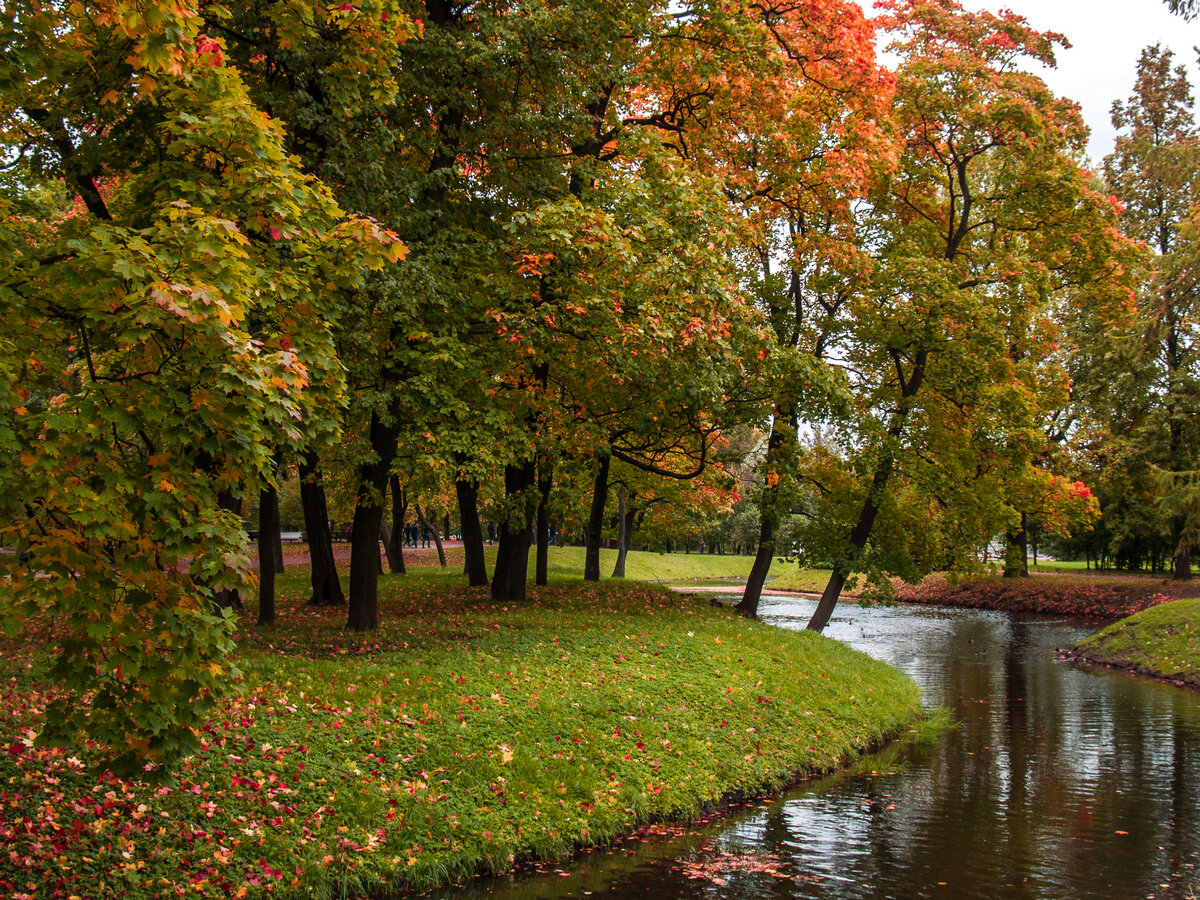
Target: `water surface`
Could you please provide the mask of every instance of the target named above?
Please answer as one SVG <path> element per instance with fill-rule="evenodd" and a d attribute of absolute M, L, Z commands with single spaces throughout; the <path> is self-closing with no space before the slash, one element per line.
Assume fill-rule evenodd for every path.
<path fill-rule="evenodd" d="M 1089 670 L 1055 659 L 1055 648 L 1070 646 L 1098 623 L 988 612 L 843 605 L 825 632 L 906 671 L 920 684 L 927 706 L 944 706 L 961 725 L 930 746 L 895 744 L 852 768 L 708 825 L 662 830 L 646 839 L 589 854 L 568 866 L 477 883 L 444 897 L 556 898 L 604 895 L 667 898 L 951 898 L 1193 898 L 1200 888 L 1200 694 L 1119 674 Z M 762 618 L 786 628 L 804 628 L 816 603 L 789 597 L 763 597 Z"/>

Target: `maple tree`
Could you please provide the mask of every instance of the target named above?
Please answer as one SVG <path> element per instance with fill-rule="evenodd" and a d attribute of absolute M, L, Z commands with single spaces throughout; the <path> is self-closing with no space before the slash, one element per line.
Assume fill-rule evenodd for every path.
<path fill-rule="evenodd" d="M 825 454 L 801 478 L 816 488 L 822 511 L 803 539 L 834 568 L 809 628 L 823 629 L 849 575 L 865 570 L 879 585 L 888 570 L 912 577 L 931 568 L 970 563 L 971 551 L 1012 517 L 1004 501 L 1032 461 L 1031 436 L 1038 433 L 1047 387 L 1030 361 L 1040 359 L 1047 298 L 1075 283 L 1113 275 L 1105 264 L 1115 250 L 1114 206 L 1091 187 L 1078 159 L 1084 129 L 1073 104 L 1054 97 L 1041 80 L 1018 67 L 1022 57 L 1051 62 L 1056 35 L 1041 35 L 1012 13 L 965 12 L 954 0 L 898 0 L 884 4 L 881 25 L 894 37 L 890 47 L 900 58 L 891 118 L 902 145 L 895 168 L 877 181 L 860 211 L 863 240 L 872 258 L 869 276 L 846 300 L 852 327 L 836 339 L 855 394 L 850 416 L 835 419 L 850 435 L 844 456 Z"/>
<path fill-rule="evenodd" d="M 754 5 L 747 18 L 757 34 L 757 53 L 719 71 L 695 75 L 716 98 L 707 127 L 692 127 L 683 137 L 690 151 L 718 176 L 741 217 L 735 254 L 742 272 L 742 289 L 763 312 L 770 345 L 757 348 L 771 406 L 766 451 L 756 498 L 760 525 L 756 558 L 739 609 L 754 616 L 762 586 L 774 556 L 781 520 L 795 499 L 794 473 L 800 449 L 796 434 L 803 419 L 814 419 L 845 390 L 827 363 L 832 323 L 838 316 L 858 251 L 851 208 L 864 196 L 871 169 L 894 153 L 878 124 L 890 92 L 890 76 L 874 63 L 874 29 L 854 3 L 828 2 L 801 7 L 785 4 Z"/>
<path fill-rule="evenodd" d="M 69 690 L 50 713 L 40 739 L 55 745 L 84 734 L 109 751 L 113 766 L 128 770 L 169 761 L 197 746 L 194 726 L 231 685 L 230 616 L 213 598 L 251 582 L 240 518 L 227 500 L 272 482 L 274 447 L 327 439 L 334 427 L 311 385 L 336 394 L 340 378 L 326 321 L 336 289 L 359 282 L 364 267 L 399 257 L 402 247 L 370 221 L 345 217 L 323 186 L 302 174 L 284 152 L 281 130 L 253 105 L 237 70 L 226 64 L 223 43 L 205 32 L 194 6 L 10 3 L 0 113 L 13 179 L 0 202 L 4 300 L 10 321 L 2 347 L 0 445 L 10 460 L 3 470 L 3 537 L 29 557 L 0 557 L 9 585 L 5 621 L 48 611 L 69 630 L 50 673 Z M 52 198 L 59 214 L 29 208 L 38 197 Z"/>
<path fill-rule="evenodd" d="M 631 3 L 602 13 L 582 4 L 550 10 L 531 3 L 525 13 L 479 8 L 444 22 L 425 20 L 425 41 L 447 41 L 436 60 L 446 71 L 470 57 L 471 80 L 442 79 L 437 109 L 464 109 L 447 135 L 445 176 L 451 187 L 436 211 L 440 257 L 427 256 L 421 239 L 398 226 L 417 263 L 430 259 L 422 290 L 437 284 L 436 301 L 419 310 L 420 326 L 409 335 L 415 373 L 458 388 L 446 401 L 415 409 L 409 398 L 400 417 L 415 423 L 405 441 L 426 438 L 457 467 L 463 508 L 471 505 L 471 486 L 491 476 L 505 485 L 505 499 L 499 507 L 500 545 L 492 586 L 494 596 L 520 600 L 539 505 L 559 459 L 589 459 L 609 435 L 603 421 L 618 409 L 655 403 L 654 391 L 675 396 L 676 419 L 699 417 L 708 397 L 719 402 L 728 376 L 709 378 L 715 360 L 738 367 L 725 330 L 737 312 L 721 260 L 726 208 L 714 184 L 695 176 L 656 131 L 669 101 L 641 98 L 645 62 L 705 15 L 667 16 L 657 7 Z M 506 48 L 503 65 L 492 69 L 469 54 L 476 43 Z"/>

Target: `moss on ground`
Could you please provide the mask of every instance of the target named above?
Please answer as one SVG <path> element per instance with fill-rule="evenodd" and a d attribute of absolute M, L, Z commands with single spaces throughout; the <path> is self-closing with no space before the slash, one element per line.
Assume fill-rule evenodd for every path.
<path fill-rule="evenodd" d="M 53 623 L 6 647 L 0 675 L 8 684 L 0 710 L 0 826 L 6 853 L 0 864 L 0 892 L 13 896 L 238 897 L 318 897 L 380 894 L 398 888 L 426 888 L 508 869 L 522 859 L 559 859 L 582 847 L 610 842 L 648 821 L 694 817 L 730 795 L 773 791 L 808 774 L 831 769 L 915 723 L 921 712 L 913 682 L 890 667 L 818 635 L 772 628 L 649 584 L 573 584 L 536 590 L 525 605 L 493 604 L 486 595 L 436 578 L 383 577 L 379 632 L 362 635 L 344 631 L 345 610 L 304 608 L 306 574 L 298 569 L 279 585 L 280 624 L 271 629 L 241 628 L 241 689 L 203 729 L 203 751 L 182 763 L 175 783 L 162 787 L 92 773 L 89 752 L 42 749 L 34 741 L 52 691 L 36 671 L 54 637 Z"/>

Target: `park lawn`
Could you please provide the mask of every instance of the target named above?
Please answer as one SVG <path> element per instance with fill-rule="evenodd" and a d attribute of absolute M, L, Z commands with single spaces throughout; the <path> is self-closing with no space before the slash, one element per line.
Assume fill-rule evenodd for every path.
<path fill-rule="evenodd" d="M 1043 572 L 1047 573 L 1062 572 L 1087 574 L 1095 571 L 1086 560 L 1051 560 L 1041 559 L 1035 563 L 1031 558 L 1028 565 L 1031 573 Z"/>
<path fill-rule="evenodd" d="M 669 584 L 729 581 L 744 581 L 753 563 L 753 557 L 749 556 L 673 552 L 669 553 L 630 550 L 626 558 L 626 580 Z M 549 547 L 548 574 L 577 578 L 583 574 L 585 548 L 576 546 Z M 603 579 L 611 575 L 617 557 L 617 550 L 604 548 L 600 552 L 600 572 Z"/>
<path fill-rule="evenodd" d="M 754 557 L 746 556 L 692 553 L 665 553 L 630 550 L 626 559 L 626 580 L 666 584 L 695 586 L 728 584 L 741 586 L 748 577 Z M 775 559 L 769 573 L 768 588 L 774 590 L 819 592 L 824 588 L 830 574 L 829 570 L 801 569 L 794 564 Z M 583 574 L 585 548 L 573 546 L 551 546 L 549 550 L 547 573 L 550 579 L 577 579 Z M 609 580 L 617 557 L 617 550 L 601 549 L 600 570 L 602 580 Z M 406 556 L 413 568 L 419 570 L 436 562 L 436 557 L 426 549 L 415 555 L 410 549 Z M 463 564 L 462 549 L 456 546 L 447 551 L 447 574 L 457 575 Z M 495 547 L 489 545 L 484 551 L 490 572 L 494 564 Z M 529 573 L 533 573 L 532 554 Z"/>
<path fill-rule="evenodd" d="M 822 593 L 831 575 L 831 569 L 809 569 L 799 568 L 795 563 L 781 563 L 777 560 L 771 570 L 771 578 L 766 586 L 767 590 Z M 856 594 L 856 589 L 849 589 L 844 592 L 843 597 L 850 597 Z"/>
<path fill-rule="evenodd" d="M 0 713 L 0 892 L 15 897 L 318 897 L 380 894 L 394 888 L 426 888 L 508 869 L 523 859 L 561 859 L 581 847 L 606 843 L 653 819 L 692 817 L 732 795 L 772 791 L 802 776 L 841 765 L 863 750 L 913 726 L 921 713 L 916 685 L 895 670 L 817 634 L 776 629 L 651 584 L 571 582 L 534 590 L 525 605 L 497 604 L 433 571 L 381 578 L 381 629 L 360 636 L 343 630 L 345 610 L 304 608 L 306 571 L 295 566 L 279 585 L 280 624 L 270 629 L 240 627 L 240 690 L 202 730 L 202 751 L 181 763 L 176 782 L 160 786 L 92 774 L 93 753 L 42 749 L 34 743 L 44 705 L 55 692 L 36 677 L 40 649 L 56 639 L 50 622 L 3 646 L 0 674 L 8 683 Z"/>
<path fill-rule="evenodd" d="M 1111 624 L 1100 632 L 1085 639 L 1076 646 L 1074 656 L 1095 663 L 1130 669 L 1141 673 L 1200 685 L 1200 599 L 1191 598 L 1162 603 Z"/>

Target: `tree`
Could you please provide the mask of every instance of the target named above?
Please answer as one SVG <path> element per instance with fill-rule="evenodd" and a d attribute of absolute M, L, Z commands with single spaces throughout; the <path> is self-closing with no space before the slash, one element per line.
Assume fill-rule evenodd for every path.
<path fill-rule="evenodd" d="M 53 615 L 68 634 L 49 673 L 68 690 L 48 716 L 40 740 L 58 746 L 87 736 L 104 749 L 120 772 L 168 762 L 198 746 L 194 728 L 232 684 L 230 615 L 212 604 L 215 592 L 251 584 L 239 516 L 222 507 L 221 497 L 256 490 L 270 482 L 274 448 L 328 437 L 334 428 L 309 386 L 321 380 L 336 392 L 339 377 L 326 320 L 334 287 L 358 282 L 364 265 L 398 257 L 402 248 L 368 220 L 346 219 L 321 185 L 300 173 L 283 150 L 280 128 L 255 107 L 219 40 L 203 33 L 195 7 L 123 3 L 54 5 L 10 3 L 0 113 L 13 178 L 0 202 L 0 235 L 4 256 L 0 287 L 11 324 L 0 344 L 0 448 L 9 459 L 1 471 L 3 537 L 33 554 L 27 572 L 2 558 L 17 606 L 4 616 Z M 64 214 L 48 219 L 29 214 L 30 194 L 50 191 Z"/>
<path fill-rule="evenodd" d="M 834 568 L 809 628 L 823 629 L 850 573 L 867 570 L 878 582 L 889 568 L 908 574 L 969 559 L 970 551 L 1009 518 L 1004 496 L 1030 462 L 1029 433 L 1037 433 L 1044 404 L 1028 360 L 1037 359 L 1046 300 L 1072 284 L 1103 275 L 1112 252 L 1114 210 L 1092 189 L 1078 163 L 1084 131 L 1074 106 L 1052 96 L 1039 79 L 1017 68 L 1022 56 L 1050 63 L 1057 36 L 1035 33 L 1019 16 L 966 12 L 952 0 L 897 0 L 885 3 L 882 25 L 897 38 L 890 48 L 901 56 L 892 116 L 904 147 L 895 170 L 879 180 L 863 213 L 862 233 L 874 259 L 868 283 L 847 300 L 853 327 L 841 341 L 840 352 L 856 393 L 846 460 L 825 457 L 813 474 L 825 514 L 807 536 Z M 919 544 L 912 540 L 915 527 L 925 528 Z"/>
<path fill-rule="evenodd" d="M 874 62 L 873 27 L 854 4 L 832 1 L 801 6 L 767 3 L 747 8 L 741 26 L 754 37 L 744 39 L 749 52 L 731 56 L 716 70 L 680 65 L 671 87 L 677 92 L 712 96 L 706 115 L 683 130 L 678 142 L 720 181 L 741 218 L 733 254 L 739 265 L 741 291 L 761 310 L 767 342 L 759 348 L 760 389 L 769 407 L 766 461 L 761 470 L 765 480 L 754 493 L 759 509 L 758 553 L 739 610 L 754 616 L 765 575 L 774 557 L 778 528 L 794 497 L 792 473 L 800 450 L 796 437 L 802 419 L 815 419 L 839 392 L 838 375 L 824 362 L 830 341 L 829 327 L 846 293 L 833 271 L 845 276 L 856 253 L 852 208 L 864 195 L 872 160 L 887 160 L 895 154 L 877 124 L 890 91 L 888 77 Z"/>
<path fill-rule="evenodd" d="M 445 194 L 446 185 L 435 183 L 453 163 L 455 154 L 433 149 L 436 165 L 428 166 L 429 126 L 426 104 L 438 97 L 439 69 L 428 57 L 445 49 L 440 40 L 408 40 L 419 31 L 407 5 L 386 0 L 367 0 L 352 4 L 213 4 L 205 7 L 206 26 L 222 36 L 250 85 L 256 102 L 287 126 L 288 149 L 297 155 L 305 171 L 323 179 L 343 206 L 387 223 L 412 244 L 414 268 L 420 267 L 429 234 L 429 212 Z M 368 439 L 354 463 L 356 486 L 349 580 L 348 627 L 361 630 L 376 627 L 379 541 L 387 482 L 406 415 L 400 396 L 419 356 L 406 352 L 408 333 L 419 331 L 410 312 L 415 301 L 405 282 L 406 274 L 388 270 L 339 296 L 336 340 L 339 360 L 349 374 L 344 430 Z M 323 582 L 314 582 L 313 603 L 336 602 L 340 592 L 322 528 L 317 534 Z M 436 25 L 458 16 L 445 3 L 431 3 L 417 15 Z M 311 518 L 317 523 L 320 501 L 313 489 Z M 421 125 L 406 119 L 418 107 Z M 418 96 L 409 91 L 414 81 L 422 85 Z"/>
<path fill-rule="evenodd" d="M 1183 66 L 1173 66 L 1171 52 L 1154 45 L 1142 51 L 1133 93 L 1127 101 L 1113 103 L 1113 123 L 1119 130 L 1113 153 L 1105 160 L 1105 178 L 1124 207 L 1122 225 L 1127 234 L 1146 242 L 1153 254 L 1153 274 L 1138 294 L 1136 347 L 1125 350 L 1136 372 L 1133 430 L 1122 437 L 1133 440 L 1142 463 L 1160 472 L 1158 498 L 1169 519 L 1176 579 L 1191 579 L 1191 551 L 1200 517 L 1190 474 L 1200 467 L 1200 433 L 1192 415 L 1200 398 L 1200 351 L 1191 326 L 1200 308 L 1195 274 L 1195 252 L 1191 218 L 1200 195 L 1200 145 L 1193 115 L 1191 90 Z"/>
<path fill-rule="evenodd" d="M 323 478 L 318 454 L 313 449 L 305 449 L 298 456 L 298 469 L 305 530 L 307 535 L 310 559 L 310 579 L 312 590 L 307 604 L 314 606 L 340 605 L 346 602 L 337 571 L 332 548 L 332 536 L 330 532 L 330 517 Z"/>

